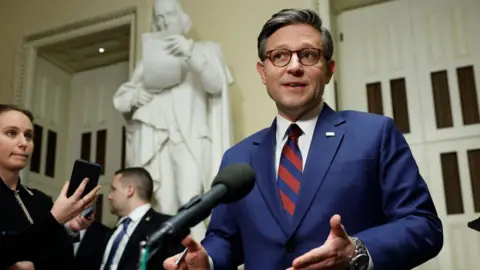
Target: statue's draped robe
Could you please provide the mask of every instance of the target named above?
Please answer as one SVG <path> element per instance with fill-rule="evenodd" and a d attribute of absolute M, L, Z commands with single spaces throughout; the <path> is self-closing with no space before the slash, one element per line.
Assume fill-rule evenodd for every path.
<path fill-rule="evenodd" d="M 224 63 L 220 46 L 212 42 L 199 42 L 194 44 L 191 56 L 185 61 L 192 61 L 195 71 L 191 72 L 183 58 L 181 58 L 183 74 L 178 84 L 160 89 L 162 83 L 145 85 L 145 79 L 140 82 L 128 82 L 122 85 L 114 96 L 114 104 L 117 110 L 124 115 L 130 115 L 127 119 L 127 166 L 142 166 L 150 172 L 155 183 L 155 198 L 158 203 L 158 210 L 166 214 L 176 214 L 179 207 L 187 202 L 192 197 L 208 190 L 212 181 L 218 170 L 223 154 L 232 144 L 232 133 L 229 100 L 228 85 L 233 81 L 228 69 Z M 146 54 L 143 61 L 137 65 L 135 72 L 142 74 L 142 78 L 151 77 L 149 70 L 157 73 L 161 72 L 161 59 L 149 58 L 151 55 Z M 154 94 L 154 98 L 147 104 L 139 108 L 132 108 L 132 100 L 140 87 Z M 203 239 L 206 225 L 201 224 L 191 231 L 195 239 Z M 143 42 L 155 42 L 155 36 L 146 34 Z M 170 68 L 180 68 L 175 63 Z"/>

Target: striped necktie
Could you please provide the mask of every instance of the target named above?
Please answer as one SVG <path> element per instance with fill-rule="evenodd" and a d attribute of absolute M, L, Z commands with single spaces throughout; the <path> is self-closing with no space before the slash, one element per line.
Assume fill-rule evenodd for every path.
<path fill-rule="evenodd" d="M 302 156 L 298 144 L 298 138 L 303 133 L 297 124 L 291 124 L 287 131 L 288 138 L 282 150 L 278 172 L 278 187 L 282 204 L 290 220 L 293 218 L 298 195 L 300 188 L 300 181 L 302 177 L 303 165 Z"/>
<path fill-rule="evenodd" d="M 127 231 L 128 226 L 132 220 L 130 219 L 132 218 L 128 217 L 124 219 L 120 225 L 120 226 L 124 225 L 120 232 L 115 239 L 110 250 L 107 260 L 105 264 L 104 270 L 109 270 L 116 254 L 116 252 L 120 243 Z"/>

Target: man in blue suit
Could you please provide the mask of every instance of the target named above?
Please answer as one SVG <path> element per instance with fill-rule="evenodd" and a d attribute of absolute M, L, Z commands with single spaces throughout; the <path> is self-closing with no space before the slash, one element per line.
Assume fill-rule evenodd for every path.
<path fill-rule="evenodd" d="M 182 242 L 189 250 L 179 265 L 174 264 L 179 255 L 165 260 L 165 269 L 233 269 L 244 263 L 247 270 L 290 269 L 377 269 L 382 270 L 411 269 L 436 256 L 442 248 L 443 238 L 442 226 L 425 182 L 422 178 L 408 145 L 391 118 L 355 111 L 334 112 L 322 99 L 325 84 L 329 83 L 335 69 L 335 63 L 332 58 L 334 48 L 331 36 L 316 13 L 310 10 L 289 9 L 278 12 L 267 21 L 258 38 L 259 61 L 257 69 L 269 95 L 276 103 L 278 114 L 271 126 L 252 135 L 231 148 L 224 155 L 221 167 L 236 163 L 249 163 L 257 173 L 257 181 L 253 190 L 243 200 L 227 205 L 221 205 L 214 209 L 206 236 L 201 245 L 188 237 Z"/>

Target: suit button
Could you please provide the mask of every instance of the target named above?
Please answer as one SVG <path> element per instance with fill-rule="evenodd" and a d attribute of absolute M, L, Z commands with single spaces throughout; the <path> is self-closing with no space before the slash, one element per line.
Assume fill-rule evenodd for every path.
<path fill-rule="evenodd" d="M 285 247 L 285 248 L 288 253 L 292 253 L 295 249 L 295 245 L 293 240 L 291 239 L 290 239 L 286 242 Z"/>

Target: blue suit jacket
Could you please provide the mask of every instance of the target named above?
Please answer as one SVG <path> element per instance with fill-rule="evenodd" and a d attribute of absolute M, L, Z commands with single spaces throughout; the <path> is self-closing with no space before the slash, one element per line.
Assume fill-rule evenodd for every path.
<path fill-rule="evenodd" d="M 219 206 L 214 209 L 206 236 L 202 243 L 213 260 L 215 270 L 230 269 L 244 263 L 247 270 L 287 269 L 295 258 L 324 243 L 330 231 L 329 220 L 335 214 L 341 214 L 343 224 L 349 236 L 357 236 L 364 242 L 372 258 L 375 270 L 410 269 L 436 256 L 442 248 L 443 242 L 442 226 L 426 185 L 420 174 L 408 145 L 391 118 L 354 111 L 336 112 L 324 105 L 316 125 L 303 175 L 299 197 L 292 224 L 287 220 L 277 191 L 274 158 L 276 139 L 276 121 L 268 128 L 258 132 L 229 149 L 224 155 L 220 168 L 235 163 L 248 163 L 254 168 L 257 178 L 255 187 L 245 198 L 235 203 Z M 326 132 L 334 132 L 335 136 L 326 137 Z"/>

